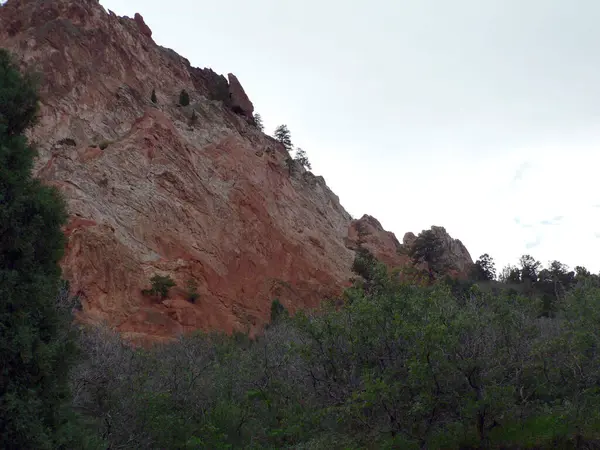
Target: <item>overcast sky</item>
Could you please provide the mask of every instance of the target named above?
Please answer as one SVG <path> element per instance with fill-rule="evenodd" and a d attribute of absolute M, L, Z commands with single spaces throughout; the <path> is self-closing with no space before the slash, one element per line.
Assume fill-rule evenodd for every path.
<path fill-rule="evenodd" d="M 298 1 L 264 0 L 193 1 L 189 0 L 101 0 L 102 5 L 120 15 L 142 14 L 159 44 L 174 49 L 197 67 L 210 67 L 221 74 L 236 73 L 270 132 L 281 122 L 289 126 L 294 144 L 305 149 L 316 173 L 323 176 L 352 216 L 373 215 L 401 240 L 406 231 L 419 232 L 433 225 L 443 225 L 453 237 L 461 239 L 475 259 L 485 251 L 495 258 L 498 269 L 527 252 L 546 265 L 550 259 L 600 272 L 600 128 L 600 2 L 596 0 L 309 0 Z"/>

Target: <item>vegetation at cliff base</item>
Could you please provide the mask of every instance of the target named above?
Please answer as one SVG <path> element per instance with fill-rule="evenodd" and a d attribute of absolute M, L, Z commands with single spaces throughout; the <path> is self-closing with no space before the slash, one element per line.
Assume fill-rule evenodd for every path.
<path fill-rule="evenodd" d="M 74 405 L 98 421 L 98 434 L 106 436 L 109 448 L 295 448 L 318 449 L 374 448 L 431 449 L 506 448 L 596 448 L 600 443 L 600 326 L 600 277 L 581 271 L 551 300 L 553 315 L 544 314 L 547 308 L 539 274 L 532 290 L 523 283 L 513 285 L 492 281 L 480 282 L 442 278 L 430 283 L 427 269 L 420 287 L 392 273 L 363 248 L 355 260 L 356 279 L 340 299 L 324 304 L 321 310 L 290 315 L 278 299 L 271 304 L 271 323 L 256 340 L 242 334 L 194 333 L 173 343 L 144 350 L 134 350 L 109 331 L 93 330 L 81 336 L 86 358 L 72 375 L 73 384 L 81 387 Z"/>

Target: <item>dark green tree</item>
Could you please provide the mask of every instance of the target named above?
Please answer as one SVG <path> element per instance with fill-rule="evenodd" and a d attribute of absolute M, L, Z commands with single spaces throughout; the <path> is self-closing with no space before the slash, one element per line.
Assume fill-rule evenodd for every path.
<path fill-rule="evenodd" d="M 437 236 L 433 230 L 424 230 L 416 239 L 409 251 L 409 255 L 414 265 L 426 263 L 429 280 L 431 282 L 443 275 L 447 268 L 443 259 L 444 251 L 443 242 L 441 238 Z"/>
<path fill-rule="evenodd" d="M 508 284 L 517 284 L 521 282 L 521 274 L 519 269 L 515 266 L 509 264 L 503 268 L 499 276 L 499 280 L 503 283 Z"/>
<path fill-rule="evenodd" d="M 151 101 L 154 105 L 155 104 L 157 103 L 157 99 L 155 89 L 153 89 L 151 95 Z"/>
<path fill-rule="evenodd" d="M 151 288 L 141 291 L 146 295 L 154 296 L 159 298 L 164 299 L 168 297 L 169 290 L 176 285 L 175 281 L 169 276 L 164 276 L 156 274 L 150 279 L 151 284 Z"/>
<path fill-rule="evenodd" d="M 186 90 L 182 90 L 180 93 L 179 100 L 179 104 L 182 106 L 188 106 L 190 103 L 190 97 L 187 91 Z"/>
<path fill-rule="evenodd" d="M 297 148 L 294 160 L 301 164 L 305 169 L 311 170 L 312 168 L 305 151 L 301 148 Z"/>
<path fill-rule="evenodd" d="M 271 308 L 271 322 L 274 323 L 281 319 L 289 316 L 289 314 L 287 310 L 283 304 L 278 300 L 280 299 L 275 299 L 272 301 Z"/>
<path fill-rule="evenodd" d="M 25 131 L 34 124 L 37 111 L 38 99 L 34 82 L 29 75 L 22 75 L 6 51 L 0 49 L 0 448 L 13 449 L 79 448 L 83 444 L 74 442 L 74 426 L 69 413 L 70 394 L 67 379 L 76 352 L 70 331 L 70 312 L 59 309 L 57 302 L 61 272 L 58 263 L 62 256 L 65 242 L 61 227 L 66 221 L 65 203 L 54 188 L 45 186 L 31 174 L 35 152 L 24 135 Z"/>
<path fill-rule="evenodd" d="M 530 285 L 538 280 L 538 273 L 541 266 L 541 263 L 537 261 L 530 255 L 523 255 L 519 261 L 521 268 L 521 282 L 526 283 Z"/>
<path fill-rule="evenodd" d="M 260 131 L 264 131 L 264 126 L 263 122 L 262 117 L 259 113 L 255 113 L 257 114 L 254 114 L 254 119 L 256 126 Z"/>
<path fill-rule="evenodd" d="M 278 141 L 285 147 L 288 152 L 293 149 L 293 145 L 291 139 L 291 133 L 285 124 L 277 127 L 274 133 L 274 138 Z"/>
<path fill-rule="evenodd" d="M 490 281 L 494 280 L 496 276 L 496 272 L 495 265 L 493 258 L 486 253 L 480 256 L 478 260 L 475 262 L 471 272 L 471 276 L 474 281 Z"/>

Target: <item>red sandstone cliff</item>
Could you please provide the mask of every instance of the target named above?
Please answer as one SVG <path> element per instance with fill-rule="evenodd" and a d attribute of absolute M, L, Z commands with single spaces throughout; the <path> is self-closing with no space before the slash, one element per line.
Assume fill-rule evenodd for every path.
<path fill-rule="evenodd" d="M 335 295 L 347 284 L 359 230 L 322 178 L 300 168 L 291 176 L 285 164 L 286 149 L 253 126 L 252 103 L 234 74 L 228 80 L 208 69 L 195 68 L 173 51 L 157 45 L 142 17 L 126 18 L 104 10 L 97 0 L 10 0 L 0 8 L 0 46 L 11 50 L 23 66 L 42 73 L 41 121 L 30 135 L 41 151 L 36 167 L 37 176 L 61 189 L 69 204 L 68 248 L 63 263 L 64 275 L 83 300 L 82 320 L 105 320 L 131 339 L 161 339 L 194 329 L 257 330 L 268 320 L 271 300 L 277 296 L 290 310 L 315 306 L 325 297 Z M 362 219 L 361 238 L 390 266 L 405 264 L 407 259 L 397 253 L 399 241 L 373 218 Z M 167 300 L 159 303 L 140 294 L 154 273 L 171 275 L 178 284 Z M 200 298 L 194 305 L 187 301 L 184 287 L 188 279 L 197 281 Z M 182 88 L 190 92 L 191 104 L 183 108 L 176 104 Z M 151 89 L 156 89 L 157 105 L 150 103 Z"/>

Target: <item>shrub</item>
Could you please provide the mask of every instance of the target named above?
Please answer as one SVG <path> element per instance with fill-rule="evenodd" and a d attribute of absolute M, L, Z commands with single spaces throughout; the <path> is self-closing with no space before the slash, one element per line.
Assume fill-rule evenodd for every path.
<path fill-rule="evenodd" d="M 155 104 L 157 103 L 157 99 L 155 89 L 153 89 L 151 95 L 151 101 L 154 105 Z"/>
<path fill-rule="evenodd" d="M 146 289 L 141 292 L 145 295 L 156 296 L 163 299 L 168 297 L 169 289 L 177 285 L 170 276 L 154 275 L 150 280 L 152 286 L 150 289 Z"/>
<path fill-rule="evenodd" d="M 289 314 L 287 310 L 283 304 L 278 300 L 280 299 L 275 299 L 272 301 L 271 308 L 271 322 L 274 323 L 280 319 L 289 316 Z"/>
<path fill-rule="evenodd" d="M 189 95 L 186 90 L 182 90 L 180 93 L 179 100 L 179 104 L 182 106 L 188 106 L 190 103 L 190 99 Z"/>
<path fill-rule="evenodd" d="M 113 141 L 105 140 L 98 145 L 101 150 L 105 150 L 107 147 L 113 143 Z"/>
<path fill-rule="evenodd" d="M 187 290 L 187 298 L 191 303 L 195 303 L 198 299 L 200 296 L 197 290 L 198 286 L 197 282 L 193 279 L 189 279 L 186 284 Z"/>

